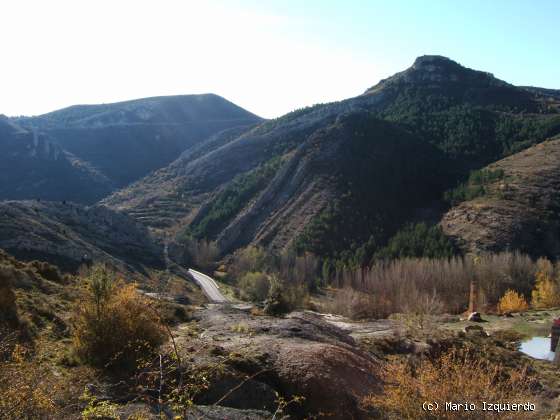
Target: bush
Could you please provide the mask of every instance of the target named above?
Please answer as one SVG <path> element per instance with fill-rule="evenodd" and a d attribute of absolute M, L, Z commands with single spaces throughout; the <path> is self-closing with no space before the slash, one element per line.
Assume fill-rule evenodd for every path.
<path fill-rule="evenodd" d="M 272 278 L 269 294 L 265 303 L 264 313 L 275 316 L 286 314 L 298 308 L 303 307 L 308 296 L 308 292 L 305 286 L 301 284 L 291 284 L 285 281 L 281 281 L 276 278 Z"/>
<path fill-rule="evenodd" d="M 4 336 L 0 341 L 0 396 L 0 419 L 34 419 L 55 418 L 56 407 L 52 397 L 57 387 L 49 370 L 30 358 L 26 348 L 18 344 L 10 343 Z"/>
<path fill-rule="evenodd" d="M 267 256 L 264 250 L 260 248 L 252 246 L 249 246 L 236 252 L 232 259 L 228 272 L 233 278 L 240 278 L 245 274 L 249 272 L 263 271 L 267 265 Z"/>
<path fill-rule="evenodd" d="M 504 295 L 500 300 L 498 304 L 498 311 L 503 314 L 504 313 L 520 312 L 524 311 L 528 309 L 528 305 L 524 296 L 514 291 L 515 290 L 508 289 Z"/>
<path fill-rule="evenodd" d="M 557 283 L 553 280 L 549 271 L 542 269 L 537 272 L 536 277 L 535 287 L 532 293 L 531 303 L 533 307 L 541 309 L 560 306 L 560 291 Z"/>
<path fill-rule="evenodd" d="M 480 410 L 483 401 L 492 402 L 526 403 L 531 402 L 530 391 L 532 380 L 528 377 L 526 369 L 510 370 L 497 361 L 492 361 L 471 350 L 465 349 L 451 349 L 434 360 L 426 359 L 420 361 L 414 366 L 405 361 L 397 360 L 387 363 L 382 372 L 382 378 L 384 382 L 384 392 L 379 395 L 371 395 L 364 399 L 364 407 L 381 411 L 385 418 L 406 419 L 430 419 L 434 418 L 453 419 L 481 419 L 481 410 L 469 411 L 445 411 L 445 402 L 462 402 L 475 403 Z M 424 402 L 436 402 L 440 405 L 437 414 L 422 409 Z M 505 418 L 528 418 L 529 412 L 503 412 Z"/>
<path fill-rule="evenodd" d="M 269 294 L 269 292 L 271 285 L 270 277 L 266 274 L 261 272 L 248 272 L 239 280 L 238 285 L 240 289 L 242 299 L 249 300 L 255 302 L 261 302 L 265 300 Z"/>
<path fill-rule="evenodd" d="M 156 314 L 151 311 L 147 301 L 136 292 L 134 285 L 126 285 L 121 282 L 114 282 L 114 274 L 110 273 L 104 266 L 98 265 L 93 267 L 87 283 L 86 293 L 76 309 L 73 332 L 73 349 L 79 359 L 93 366 L 101 368 L 111 368 L 124 371 L 134 369 L 138 361 L 144 357 L 148 357 L 156 348 L 164 342 L 165 337 L 164 330 Z"/>
<path fill-rule="evenodd" d="M 30 263 L 30 264 L 36 271 L 39 275 L 45 279 L 61 284 L 67 283 L 67 278 L 63 275 L 61 273 L 58 267 L 49 263 L 35 260 Z"/>
<path fill-rule="evenodd" d="M 14 269 L 6 266 L 0 266 L 0 328 L 5 327 L 14 328 L 18 326 L 19 322 L 17 313 L 16 300 L 15 295 L 12 289 L 12 278 Z"/>
<path fill-rule="evenodd" d="M 324 310 L 328 312 L 342 315 L 352 319 L 378 318 L 385 315 L 384 311 L 379 312 L 379 308 L 383 306 L 382 304 L 375 295 L 358 291 L 350 288 L 343 288 L 343 289 L 335 291 L 333 298 L 325 307 Z"/>

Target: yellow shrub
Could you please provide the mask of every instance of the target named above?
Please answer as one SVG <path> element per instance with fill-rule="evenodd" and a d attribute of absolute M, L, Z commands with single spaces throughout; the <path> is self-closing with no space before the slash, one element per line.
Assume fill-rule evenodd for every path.
<path fill-rule="evenodd" d="M 498 312 L 503 313 L 521 312 L 528 309 L 528 305 L 524 296 L 514 291 L 515 290 L 508 289 L 504 295 L 500 300 L 498 304 Z"/>
<path fill-rule="evenodd" d="M 51 397 L 55 392 L 58 384 L 54 383 L 50 371 L 29 357 L 26 349 L 19 344 L 14 346 L 9 346 L 12 350 L 10 355 L 0 361 L 0 419 L 32 419 L 55 418 L 56 407 Z M 4 350 L 8 343 L 0 343 L 0 350 Z"/>
<path fill-rule="evenodd" d="M 383 418 L 398 419 L 475 419 L 486 418 L 480 410 L 473 411 L 445 411 L 445 402 L 463 402 L 474 403 L 480 409 L 483 401 L 492 402 L 526 403 L 531 401 L 530 395 L 531 379 L 528 378 L 526 370 L 509 370 L 497 362 L 493 362 L 471 352 L 463 350 L 450 350 L 434 360 L 424 359 L 414 366 L 402 360 L 395 360 L 387 363 L 382 372 L 384 387 L 383 393 L 368 396 L 363 401 L 364 408 L 378 410 L 383 414 Z M 506 418 L 531 418 L 529 412 L 504 412 Z M 440 409 L 436 412 L 422 411 L 424 402 L 438 403 Z"/>
<path fill-rule="evenodd" d="M 539 270 L 536 275 L 536 281 L 534 290 L 532 292 L 532 298 L 531 302 L 533 307 L 541 309 L 560 306 L 560 291 L 557 283 L 552 278 L 549 271 L 543 270 Z"/>
<path fill-rule="evenodd" d="M 90 276 L 86 293 L 76 310 L 73 332 L 73 349 L 77 356 L 83 361 L 94 366 L 125 370 L 134 369 L 141 358 L 148 356 L 164 341 L 165 335 L 164 329 L 155 313 L 149 309 L 149 304 L 145 298 L 138 294 L 133 285 L 125 285 L 120 282 L 114 283 L 111 274 L 104 267 L 95 267 Z"/>

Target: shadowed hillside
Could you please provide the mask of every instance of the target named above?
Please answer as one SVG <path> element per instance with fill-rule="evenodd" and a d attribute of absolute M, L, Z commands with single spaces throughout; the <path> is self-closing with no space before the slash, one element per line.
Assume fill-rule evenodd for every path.
<path fill-rule="evenodd" d="M 0 116 L 0 199 L 24 199 L 32 197 L 40 199 L 84 201 L 90 202 L 111 192 L 115 187 L 114 183 L 103 174 L 65 150 L 49 136 L 20 127 L 8 118 Z"/>
<path fill-rule="evenodd" d="M 65 199 L 87 203 L 95 202 L 115 189 L 122 187 L 171 162 L 185 150 L 195 145 L 215 133 L 232 127 L 252 125 L 261 119 L 219 96 L 208 94 L 149 98 L 111 104 L 74 106 L 36 117 L 23 117 L 12 120 L 29 132 L 40 133 L 39 138 L 48 138 L 51 145 L 63 155 L 76 172 L 91 172 L 101 179 L 102 187 L 74 191 L 67 187 L 65 178 L 49 169 L 53 185 L 43 185 L 40 194 L 32 189 L 21 189 L 17 192 L 6 191 L 0 198 L 11 199 L 32 198 Z M 33 183 L 33 174 L 21 173 L 21 182 Z M 34 162 L 38 171 L 46 171 L 44 162 Z M 3 135 L 1 139 L 4 144 L 10 140 Z M 15 166 L 15 163 L 5 162 L 5 165 Z"/>
<path fill-rule="evenodd" d="M 125 269 L 129 266 L 142 272 L 142 266 L 163 267 L 162 247 L 155 244 L 145 228 L 126 216 L 103 207 L 84 207 L 73 203 L 24 201 L 0 201 L 0 247 L 21 259 L 28 260 L 36 259 L 49 261 L 67 270 L 75 270 L 80 265 L 86 262 L 108 262 L 115 266 Z"/>

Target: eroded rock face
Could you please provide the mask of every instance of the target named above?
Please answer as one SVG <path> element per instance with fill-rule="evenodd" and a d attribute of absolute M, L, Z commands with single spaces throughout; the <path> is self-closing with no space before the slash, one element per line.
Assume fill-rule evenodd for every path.
<path fill-rule="evenodd" d="M 237 355 L 229 361 L 229 366 L 239 372 L 251 375 L 257 374 L 252 380 L 266 384 L 288 400 L 296 396 L 306 397 L 302 403 L 290 405 L 290 413 L 297 418 L 323 413 L 333 419 L 364 418 L 365 414 L 358 409 L 361 398 L 380 389 L 377 374 L 378 360 L 359 349 L 354 339 L 342 330 L 324 321 L 320 316 L 309 313 L 296 312 L 283 319 L 264 316 L 254 316 L 247 312 L 233 308 L 211 306 L 196 313 L 203 334 L 194 342 L 189 338 L 185 338 L 185 343 L 192 347 L 208 346 L 208 354 Z M 261 402 L 257 397 L 252 408 L 244 394 L 243 408 L 263 409 Z M 207 363 L 209 358 L 196 356 L 196 363 Z M 236 406 L 236 401 L 229 401 L 230 405 Z"/>

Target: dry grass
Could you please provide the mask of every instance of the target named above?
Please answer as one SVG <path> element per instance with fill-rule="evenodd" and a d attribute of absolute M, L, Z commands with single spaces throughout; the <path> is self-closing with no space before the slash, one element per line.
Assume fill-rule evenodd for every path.
<path fill-rule="evenodd" d="M 526 403 L 532 401 L 530 391 L 533 381 L 527 374 L 527 369 L 515 370 L 506 368 L 500 363 L 491 361 L 468 349 L 451 349 L 434 360 L 424 359 L 415 364 L 400 360 L 389 361 L 383 369 L 384 392 L 380 395 L 371 395 L 364 399 L 363 403 L 366 408 L 380 411 L 383 417 L 393 419 L 430 419 L 434 418 L 451 419 L 512 418 L 531 418 L 531 412 L 522 411 L 518 413 L 509 411 L 498 415 L 492 412 L 481 411 L 484 401 L 495 403 Z M 445 402 L 462 403 L 474 403 L 479 408 L 475 411 L 445 411 Z M 436 412 L 423 411 L 422 406 L 424 402 L 437 402 L 440 409 Z"/>

